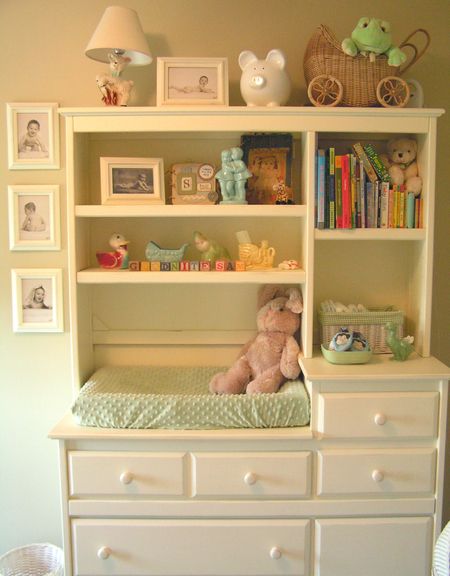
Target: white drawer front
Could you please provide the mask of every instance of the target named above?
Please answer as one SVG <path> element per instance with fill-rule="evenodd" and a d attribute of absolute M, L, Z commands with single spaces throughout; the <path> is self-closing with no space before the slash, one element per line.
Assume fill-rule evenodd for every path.
<path fill-rule="evenodd" d="M 137 576 L 153 574 L 161 576 L 229 576 L 233 575 L 260 576 L 291 575 L 300 576 L 309 574 L 309 521 L 291 520 L 276 521 L 230 520 L 104 520 L 73 520 L 72 526 L 74 557 L 74 576 L 129 575 Z"/>
<path fill-rule="evenodd" d="M 437 392 L 397 393 L 324 393 L 319 395 L 318 431 L 326 437 L 390 438 L 403 437 L 434 437 L 437 433 L 438 409 L 439 396 Z"/>
<path fill-rule="evenodd" d="M 363 519 L 323 519 L 316 522 L 315 536 L 316 540 L 316 576 L 422 576 L 430 574 L 432 523 L 431 518 L 367 518 Z"/>
<path fill-rule="evenodd" d="M 310 493 L 311 463 L 311 456 L 310 452 L 296 453 L 291 452 L 277 453 L 252 453 L 239 454 L 221 453 L 193 453 L 194 465 L 194 495 L 199 496 L 240 497 L 307 497 Z"/>
<path fill-rule="evenodd" d="M 69 453 L 69 472 L 70 492 L 71 496 L 106 495 L 170 495 L 175 496 L 184 494 L 184 475 L 183 468 L 185 453 L 152 454 L 131 452 L 89 452 L 75 451 Z"/>
<path fill-rule="evenodd" d="M 401 494 L 423 493 L 430 494 L 434 493 L 435 485 L 435 451 L 431 449 L 367 450 L 325 450 L 318 453 L 317 492 L 319 496 L 329 496 L 346 494 L 353 495 L 382 495 L 390 493 Z"/>

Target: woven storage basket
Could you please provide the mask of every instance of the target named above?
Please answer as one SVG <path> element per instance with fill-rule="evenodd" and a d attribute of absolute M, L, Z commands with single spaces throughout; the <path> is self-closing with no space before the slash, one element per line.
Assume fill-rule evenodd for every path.
<path fill-rule="evenodd" d="M 368 312 L 363 312 L 347 313 L 327 312 L 319 311 L 318 316 L 319 318 L 321 343 L 327 347 L 334 336 L 341 328 L 346 328 L 362 333 L 367 340 L 373 352 L 377 354 L 384 353 L 390 353 L 391 351 L 385 342 L 385 324 L 389 322 L 393 323 L 397 328 L 397 336 L 402 338 L 404 317 L 403 312 L 390 306 L 379 308 L 370 308 Z"/>
<path fill-rule="evenodd" d="M 64 576 L 63 557 L 63 553 L 62 549 L 51 544 L 33 544 L 14 549 L 0 557 L 0 576 Z"/>
<path fill-rule="evenodd" d="M 368 57 L 359 54 L 354 57 L 345 54 L 341 48 L 341 44 L 327 26 L 320 25 L 310 39 L 305 52 L 303 65 L 305 78 L 307 85 L 316 77 L 322 75 L 329 75 L 340 81 L 343 87 L 343 96 L 339 105 L 357 107 L 367 107 L 379 105 L 376 93 L 377 86 L 382 79 L 391 76 L 398 76 L 400 68 L 388 65 L 386 55 L 377 56 L 373 63 Z"/>

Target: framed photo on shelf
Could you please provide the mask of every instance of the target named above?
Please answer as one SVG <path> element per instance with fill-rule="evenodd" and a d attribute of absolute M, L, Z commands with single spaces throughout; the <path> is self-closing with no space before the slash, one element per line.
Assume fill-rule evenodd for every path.
<path fill-rule="evenodd" d="M 157 106 L 174 105 L 220 105 L 227 106 L 229 101 L 228 86 L 228 60 L 224 58 L 181 58 L 170 57 L 157 59 Z"/>
<path fill-rule="evenodd" d="M 243 159 L 252 175 L 248 180 L 246 198 L 249 204 L 276 204 L 279 196 L 283 193 L 285 203 L 293 203 L 292 171 L 293 143 L 292 135 L 285 133 L 273 133 L 268 134 L 257 134 L 241 135 L 241 145 L 243 152 Z"/>
<path fill-rule="evenodd" d="M 58 105 L 54 103 L 35 104 L 31 103 L 7 103 L 8 164 L 8 168 L 13 170 L 32 169 L 56 169 L 60 168 L 59 151 L 59 124 L 57 111 Z"/>
<path fill-rule="evenodd" d="M 102 204 L 114 205 L 112 204 L 165 204 L 163 158 L 135 158 L 101 157 L 100 161 L 101 169 L 101 190 Z"/>
<path fill-rule="evenodd" d="M 60 250 L 60 224 L 59 185 L 10 185 L 8 189 L 9 211 L 9 244 L 10 250 L 17 251 L 22 250 L 26 251 L 41 250 Z"/>
<path fill-rule="evenodd" d="M 62 269 L 12 269 L 11 274 L 12 281 L 13 327 L 13 332 L 63 332 L 62 275 Z"/>

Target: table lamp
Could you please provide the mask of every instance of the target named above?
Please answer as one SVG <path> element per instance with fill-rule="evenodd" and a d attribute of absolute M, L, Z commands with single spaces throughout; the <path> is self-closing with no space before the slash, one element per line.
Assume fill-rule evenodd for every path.
<path fill-rule="evenodd" d="M 110 69 L 110 74 L 98 75 L 95 80 L 102 95 L 102 101 L 107 105 L 127 106 L 134 82 L 122 79 L 120 75 L 127 65 L 147 65 L 152 62 L 152 58 L 147 41 L 137 14 L 133 9 L 117 6 L 109 6 L 105 11 L 99 23 L 86 48 L 85 53 L 88 57 L 101 62 L 109 63 Z"/>

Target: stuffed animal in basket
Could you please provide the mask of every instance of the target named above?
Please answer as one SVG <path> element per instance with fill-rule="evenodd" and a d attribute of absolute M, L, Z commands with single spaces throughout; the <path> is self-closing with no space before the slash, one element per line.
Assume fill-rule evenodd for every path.
<path fill-rule="evenodd" d="M 417 152 L 417 143 L 414 139 L 406 138 L 397 138 L 389 141 L 387 145 L 388 155 L 380 155 L 388 171 L 393 184 L 396 184 L 400 186 L 404 185 L 406 192 L 413 192 L 416 197 L 420 195 L 422 188 L 422 180 L 418 173 L 418 165 L 416 160 Z"/>
<path fill-rule="evenodd" d="M 392 66 L 399 66 L 407 60 L 406 54 L 397 47 L 393 46 L 392 43 L 389 23 L 376 18 L 363 17 L 358 21 L 357 25 L 353 31 L 350 38 L 344 39 L 341 46 L 344 53 L 351 56 L 355 56 L 360 53 L 369 57 L 372 62 L 377 55 L 386 54 L 388 58 L 388 64 Z"/>
<path fill-rule="evenodd" d="M 298 361 L 299 346 L 294 336 L 300 327 L 300 314 L 303 308 L 302 298 L 298 288 L 283 288 L 279 286 L 269 285 L 261 288 L 259 295 L 259 310 L 257 314 L 257 335 L 245 345 L 241 351 L 240 356 L 227 372 L 218 373 L 212 379 L 209 386 L 211 392 L 220 394 L 261 393 L 272 393 L 277 392 L 279 388 L 286 380 L 295 379 L 300 375 L 300 369 Z"/>

